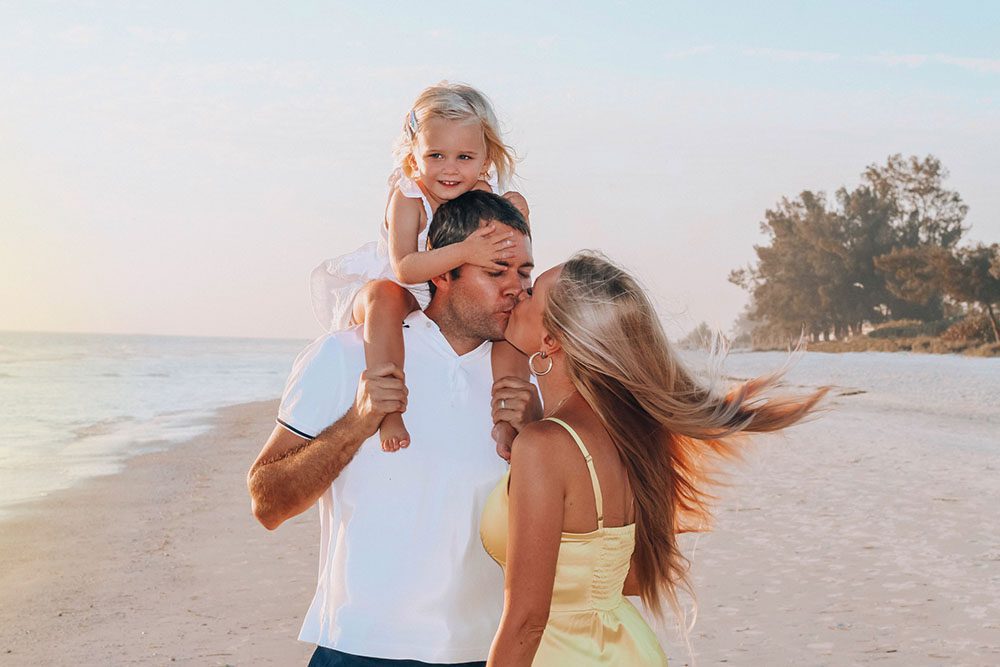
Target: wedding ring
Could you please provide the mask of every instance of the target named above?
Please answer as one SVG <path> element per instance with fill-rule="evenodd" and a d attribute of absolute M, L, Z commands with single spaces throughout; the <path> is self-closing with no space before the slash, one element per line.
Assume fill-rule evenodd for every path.
<path fill-rule="evenodd" d="M 500 407 L 501 409 L 505 409 L 505 399 L 501 399 L 500 403 Z"/>

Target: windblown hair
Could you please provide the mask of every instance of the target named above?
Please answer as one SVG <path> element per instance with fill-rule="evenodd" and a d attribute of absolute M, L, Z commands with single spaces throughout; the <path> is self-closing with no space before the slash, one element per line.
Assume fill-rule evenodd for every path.
<path fill-rule="evenodd" d="M 495 170 L 501 191 L 509 186 L 515 172 L 516 157 L 512 148 L 503 143 L 499 124 L 491 102 L 483 93 L 468 85 L 443 81 L 422 91 L 404 118 L 402 131 L 394 146 L 394 154 L 396 162 L 406 176 L 413 178 L 417 172 L 413 154 L 416 144 L 416 135 L 427 120 L 434 117 L 455 120 L 477 121 L 481 124 L 487 151 L 486 166 Z"/>
<path fill-rule="evenodd" d="M 640 285 L 624 270 L 596 252 L 575 254 L 565 265 L 549 293 L 543 316 L 544 327 L 562 346 L 573 383 L 607 429 L 626 468 L 635 501 L 636 543 L 633 559 L 642 600 L 652 612 L 662 616 L 664 598 L 680 617 L 677 588 L 694 596 L 688 576 L 689 564 L 677 545 L 678 533 L 708 529 L 710 515 L 708 487 L 717 482 L 711 473 L 720 459 L 738 457 L 743 434 L 778 431 L 794 424 L 812 412 L 827 391 L 823 389 L 807 396 L 777 396 L 771 391 L 780 385 L 781 373 L 755 378 L 724 393 L 698 380 L 683 365 L 671 347 L 653 307 Z"/>

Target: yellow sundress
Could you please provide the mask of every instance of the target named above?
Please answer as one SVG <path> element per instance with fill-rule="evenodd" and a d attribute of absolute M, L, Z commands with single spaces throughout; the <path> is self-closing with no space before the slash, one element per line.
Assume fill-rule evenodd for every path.
<path fill-rule="evenodd" d="M 596 503 L 597 529 L 588 533 L 562 533 L 557 562 L 550 613 L 533 665 L 543 667 L 602 665 L 635 667 L 667 665 L 667 659 L 655 635 L 636 609 L 621 593 L 635 544 L 635 523 L 618 527 L 604 527 L 602 494 L 591 456 L 576 431 L 560 419 L 547 418 L 568 430 L 584 456 L 591 476 Z M 501 567 L 505 567 L 508 536 L 508 471 L 487 499 L 481 521 L 480 534 L 485 549 Z"/>

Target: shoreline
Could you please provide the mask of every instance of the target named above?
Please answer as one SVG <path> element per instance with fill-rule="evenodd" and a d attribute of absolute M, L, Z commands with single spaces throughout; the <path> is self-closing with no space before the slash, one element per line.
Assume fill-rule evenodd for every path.
<path fill-rule="evenodd" d="M 0 523 L 0 662 L 15 664 L 305 664 L 312 648 L 296 640 L 301 620 L 314 592 L 318 541 L 316 514 L 311 509 L 270 534 L 251 517 L 244 476 L 272 426 L 277 400 L 234 405 L 217 410 L 209 430 L 179 445 L 129 458 L 120 472 L 84 480 L 19 507 L 17 512 Z"/>
<path fill-rule="evenodd" d="M 689 636 L 698 664 L 898 664 L 985 665 L 1000 662 L 1000 528 L 993 517 L 1000 502 L 1000 449 L 993 420 L 965 414 L 950 417 L 880 404 L 872 394 L 835 394 L 828 412 L 784 436 L 760 439 L 748 449 L 744 462 L 728 470 L 728 485 L 718 489 L 713 533 L 682 536 L 681 545 L 692 562 L 692 579 L 699 602 L 698 622 Z M 319 525 L 313 508 L 269 533 L 251 517 L 244 474 L 273 426 L 277 400 L 220 408 L 209 431 L 170 449 L 134 456 L 119 474 L 93 478 L 34 502 L 0 525 L 0 664 L 305 665 L 313 647 L 295 639 L 315 588 Z M 691 664 L 682 635 L 661 626 L 660 637 L 673 666 Z"/>
<path fill-rule="evenodd" d="M 928 337 L 902 339 L 872 339 L 858 338 L 841 341 L 823 341 L 803 343 L 803 351 L 827 354 L 869 353 L 931 355 L 949 355 L 968 358 L 1000 358 L 1000 343 L 960 342 L 947 343 Z M 765 346 L 732 348 L 729 353 L 786 352 L 790 347 Z"/>

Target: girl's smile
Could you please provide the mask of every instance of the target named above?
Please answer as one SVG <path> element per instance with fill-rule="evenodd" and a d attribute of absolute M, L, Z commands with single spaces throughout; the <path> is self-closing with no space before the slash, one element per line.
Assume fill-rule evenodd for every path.
<path fill-rule="evenodd" d="M 482 127 L 478 120 L 459 120 L 431 117 L 423 122 L 417 134 L 416 149 L 413 154 L 420 183 L 436 205 L 452 199 L 474 188 L 485 170 L 487 150 Z"/>

